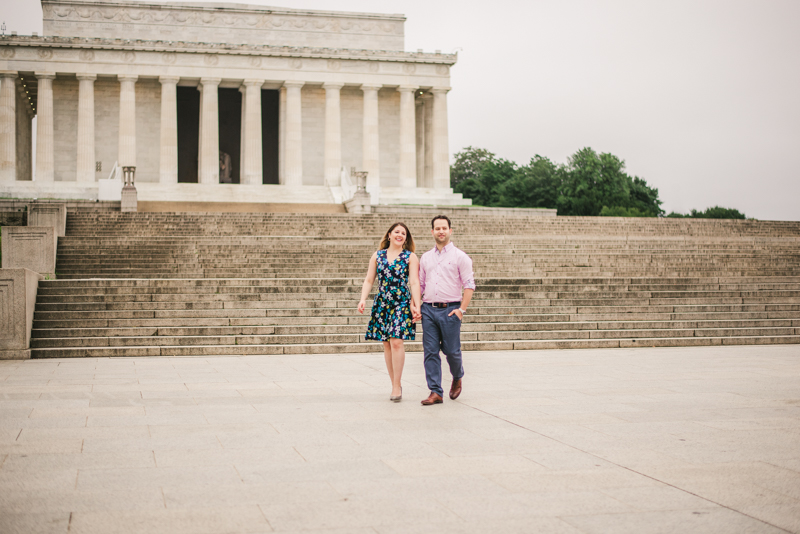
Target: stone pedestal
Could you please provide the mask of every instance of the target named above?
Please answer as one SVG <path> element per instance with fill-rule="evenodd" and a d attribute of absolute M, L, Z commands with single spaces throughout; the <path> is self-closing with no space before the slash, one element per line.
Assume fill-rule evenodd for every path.
<path fill-rule="evenodd" d="M 366 214 L 371 213 L 371 201 L 370 194 L 364 190 L 358 190 L 351 199 L 346 201 L 344 203 L 348 213 Z"/>
<path fill-rule="evenodd" d="M 43 277 L 39 274 L 28 269 L 0 269 L 0 360 L 7 359 L 30 359 L 30 341 L 38 283 Z"/>
<path fill-rule="evenodd" d="M 66 204 L 46 203 L 32 203 L 29 205 L 28 222 L 28 227 L 55 227 L 56 237 L 61 237 L 65 236 L 65 232 L 67 212 Z"/>
<path fill-rule="evenodd" d="M 7 227 L 2 227 L 2 269 L 28 269 L 47 276 L 55 279 L 55 273 L 57 238 L 54 227 Z"/>
<path fill-rule="evenodd" d="M 138 212 L 138 195 L 135 186 L 127 185 L 122 188 L 121 199 L 121 212 Z"/>

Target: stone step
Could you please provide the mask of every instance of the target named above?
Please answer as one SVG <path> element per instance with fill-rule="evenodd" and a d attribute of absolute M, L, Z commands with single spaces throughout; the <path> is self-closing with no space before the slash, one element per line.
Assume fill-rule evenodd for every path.
<path fill-rule="evenodd" d="M 342 343 L 338 344 L 237 345 L 193 346 L 148 346 L 126 347 L 89 347 L 32 349 L 31 358 L 122 357 L 188 356 L 227 356 L 250 355 L 313 354 L 384 352 L 380 343 Z M 672 338 L 537 340 L 490 342 L 464 342 L 461 350 L 470 351 L 560 349 L 653 347 L 777 344 L 800 344 L 800 336 L 755 336 Z M 421 342 L 415 341 L 405 343 L 407 352 L 418 352 L 422 350 Z"/>
<path fill-rule="evenodd" d="M 247 336 L 276 335 L 363 334 L 367 323 L 366 317 L 359 324 L 311 325 L 306 324 L 261 326 L 229 325 L 197 325 L 191 322 L 170 326 L 161 325 L 143 326 L 127 325 L 95 327 L 87 326 L 55 326 L 45 329 L 33 329 L 34 338 L 98 337 L 185 336 Z M 800 327 L 800 319 L 775 319 L 770 320 L 664 321 L 591 321 L 513 322 L 489 322 L 473 323 L 466 320 L 462 327 L 463 333 L 488 332 L 508 332 L 586 330 L 618 331 L 623 330 L 660 330 L 719 329 L 782 328 Z M 422 327 L 418 324 L 417 333 L 423 332 Z"/>
<path fill-rule="evenodd" d="M 692 328 L 706 326 L 721 326 L 734 323 L 743 326 L 757 326 L 768 323 L 777 326 L 800 326 L 800 320 L 795 312 L 751 312 L 747 313 L 659 314 L 651 313 L 635 314 L 636 320 L 632 320 L 629 314 L 589 314 L 515 315 L 510 317 L 506 315 L 478 315 L 470 314 L 463 325 L 463 329 L 472 329 L 478 326 L 487 326 L 496 329 L 513 319 L 517 325 L 529 325 L 534 328 L 543 323 L 554 323 L 584 325 L 597 325 L 615 323 L 628 325 L 659 324 L 674 324 L 680 328 Z M 53 329 L 120 328 L 152 327 L 157 328 L 180 327 L 274 326 L 292 325 L 305 327 L 343 325 L 358 325 L 362 327 L 367 321 L 364 315 L 353 316 L 289 317 L 209 317 L 147 318 L 141 319 L 131 318 L 119 319 L 109 318 L 75 319 L 67 317 L 33 321 L 34 336 L 40 336 L 39 332 Z"/>

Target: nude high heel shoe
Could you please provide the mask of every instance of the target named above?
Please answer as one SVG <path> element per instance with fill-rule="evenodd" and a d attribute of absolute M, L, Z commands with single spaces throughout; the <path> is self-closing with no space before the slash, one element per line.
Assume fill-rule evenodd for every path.
<path fill-rule="evenodd" d="M 395 402 L 400 402 L 402 399 L 402 386 L 401 389 L 401 394 L 398 396 L 390 396 L 390 401 Z"/>

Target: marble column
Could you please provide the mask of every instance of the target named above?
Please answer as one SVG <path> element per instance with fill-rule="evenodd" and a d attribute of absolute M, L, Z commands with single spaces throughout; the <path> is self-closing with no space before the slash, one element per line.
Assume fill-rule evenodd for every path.
<path fill-rule="evenodd" d="M 118 163 L 120 167 L 136 165 L 136 119 L 135 86 L 138 77 L 135 75 L 118 75 L 118 79 L 120 83 L 120 105 L 119 128 Z"/>
<path fill-rule="evenodd" d="M 254 185 L 259 185 L 263 183 L 262 159 L 262 114 L 261 91 L 264 80 L 244 80 L 245 93 L 242 104 L 244 108 L 244 138 L 239 141 L 244 145 L 244 158 L 240 165 L 240 183 Z"/>
<path fill-rule="evenodd" d="M 362 170 L 368 172 L 367 179 L 367 187 L 370 189 L 380 186 L 380 156 L 378 106 L 378 90 L 382 87 L 379 85 L 371 85 L 365 84 L 361 86 L 363 93 L 363 129 Z"/>
<path fill-rule="evenodd" d="M 447 93 L 451 88 L 433 88 L 432 92 L 434 96 L 433 121 L 434 138 L 433 157 L 433 187 L 440 189 L 450 188 L 449 144 L 448 134 Z"/>
<path fill-rule="evenodd" d="M 434 157 L 433 146 L 433 129 L 433 96 L 429 92 L 424 94 L 422 98 L 424 106 L 424 179 L 425 187 L 430 188 L 434 187 L 433 180 L 433 161 Z"/>
<path fill-rule="evenodd" d="M 415 109 L 416 115 L 415 119 L 416 133 L 416 161 L 417 183 L 417 187 L 426 187 L 425 180 L 425 128 L 425 108 L 422 98 L 415 98 Z"/>
<path fill-rule="evenodd" d="M 287 92 L 286 87 L 281 87 L 279 91 L 279 128 L 278 151 L 278 180 L 279 184 L 285 184 L 285 167 L 286 127 Z"/>
<path fill-rule="evenodd" d="M 56 73 L 35 72 L 38 83 L 37 112 L 36 157 L 36 168 L 35 181 L 39 183 L 52 183 L 54 179 L 54 141 L 53 118 L 53 88 L 52 83 Z"/>
<path fill-rule="evenodd" d="M 178 180 L 178 149 L 177 126 L 177 84 L 180 77 L 160 76 L 161 90 L 160 137 L 160 149 L 159 182 L 163 184 L 176 184 Z"/>
<path fill-rule="evenodd" d="M 246 184 L 245 179 L 244 168 L 246 156 L 246 109 L 247 105 L 246 98 L 246 89 L 245 85 L 241 85 L 238 89 L 241 95 L 240 124 L 240 148 L 239 171 L 239 184 Z"/>
<path fill-rule="evenodd" d="M 14 182 L 16 178 L 16 90 L 16 81 L 19 74 L 15 71 L 0 71 L 0 182 Z"/>
<path fill-rule="evenodd" d="M 95 183 L 95 116 L 94 93 L 94 82 L 97 76 L 93 74 L 77 74 L 79 85 L 78 119 L 77 126 L 77 163 L 76 182 L 81 183 Z"/>
<path fill-rule="evenodd" d="M 200 151 L 198 184 L 219 184 L 219 134 L 218 89 L 221 78 L 201 78 L 200 82 L 202 86 L 201 101 Z"/>
<path fill-rule="evenodd" d="M 302 133 L 302 110 L 301 89 L 305 82 L 288 81 L 283 84 L 286 89 L 286 111 L 285 128 L 286 132 L 285 151 L 285 184 L 291 186 L 303 186 Z"/>
<path fill-rule="evenodd" d="M 399 179 L 400 187 L 407 189 L 417 187 L 416 137 L 416 115 L 414 95 L 417 87 L 411 86 L 400 86 L 398 90 L 400 94 L 400 110 L 399 143 L 400 154 L 399 169 Z"/>
<path fill-rule="evenodd" d="M 330 186 L 341 186 L 342 147 L 341 134 L 341 114 L 340 91 L 344 84 L 338 83 L 325 83 L 323 86 L 326 93 L 325 136 L 324 159 L 324 165 L 325 183 Z"/>

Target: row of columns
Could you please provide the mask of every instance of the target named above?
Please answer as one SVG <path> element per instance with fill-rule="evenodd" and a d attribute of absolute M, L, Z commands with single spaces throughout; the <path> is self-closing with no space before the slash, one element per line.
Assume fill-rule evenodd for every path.
<path fill-rule="evenodd" d="M 449 188 L 449 171 L 446 88 L 433 88 L 431 97 L 415 99 L 417 86 L 400 86 L 399 165 L 399 186 L 406 188 L 422 187 Z M 279 142 L 281 183 L 290 186 L 301 186 L 303 177 L 302 128 L 302 88 L 305 82 L 285 81 L 280 94 Z M 249 79 L 242 83 L 241 184 L 260 184 L 262 179 L 261 80 Z M 198 89 L 201 93 L 199 139 L 198 183 L 219 184 L 219 160 L 218 89 L 221 78 L 200 78 Z M 95 143 L 94 74 L 78 74 L 77 183 L 95 182 Z M 54 180 L 53 73 L 38 72 L 38 117 L 36 143 L 36 182 L 46 183 Z M 160 183 L 177 183 L 178 168 L 177 135 L 177 77 L 161 76 Z M 338 185 L 342 166 L 341 95 L 342 83 L 325 83 L 324 175 L 327 184 Z M 380 158 L 378 92 L 382 85 L 365 84 L 360 86 L 363 93 L 363 123 L 362 170 L 368 171 L 368 186 L 380 185 Z M 0 181 L 14 175 L 15 155 L 15 73 L 0 73 Z M 136 166 L 136 104 L 135 91 L 136 75 L 119 75 L 120 90 L 118 162 L 120 166 Z M 421 183 L 426 175 L 433 177 L 428 183 Z"/>

